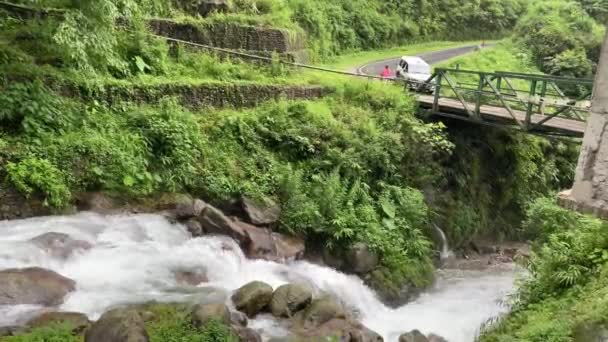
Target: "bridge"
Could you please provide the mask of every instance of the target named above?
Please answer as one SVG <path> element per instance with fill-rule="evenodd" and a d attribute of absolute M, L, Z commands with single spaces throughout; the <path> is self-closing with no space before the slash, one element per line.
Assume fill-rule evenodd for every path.
<path fill-rule="evenodd" d="M 585 132 L 586 122 L 590 110 L 593 80 L 508 72 L 483 72 L 443 68 L 436 68 L 432 76 L 425 82 L 406 81 L 406 87 L 415 90 L 433 89 L 431 94 L 417 94 L 420 108 L 427 114 L 434 115 L 492 126 L 514 128 L 527 132 L 536 134 L 582 138 Z"/>

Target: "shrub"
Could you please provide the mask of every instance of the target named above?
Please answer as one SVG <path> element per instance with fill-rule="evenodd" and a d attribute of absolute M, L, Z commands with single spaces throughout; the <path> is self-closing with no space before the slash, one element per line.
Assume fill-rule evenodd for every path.
<path fill-rule="evenodd" d="M 4 337 L 0 340 L 4 342 L 77 342 L 81 341 L 81 338 L 72 334 L 72 327 L 65 325 L 55 325 L 36 329 L 35 329 L 25 334 L 14 336 Z"/>
<path fill-rule="evenodd" d="M 64 174 L 46 159 L 28 158 L 17 163 L 9 162 L 7 165 L 7 171 L 11 182 L 15 185 L 17 189 L 26 194 L 29 195 L 35 192 L 40 192 L 45 198 L 45 204 L 59 208 L 67 205 L 71 195 L 65 180 Z"/>

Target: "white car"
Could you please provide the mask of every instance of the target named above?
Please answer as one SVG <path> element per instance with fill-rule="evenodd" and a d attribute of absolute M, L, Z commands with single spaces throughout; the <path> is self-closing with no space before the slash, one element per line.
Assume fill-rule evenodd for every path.
<path fill-rule="evenodd" d="M 426 82 L 432 75 L 432 69 L 430 65 L 420 57 L 403 56 L 397 66 L 396 73 L 397 78 L 405 79 L 408 83 L 409 88 L 415 91 L 433 93 L 435 88 L 432 82 L 428 83 Z"/>

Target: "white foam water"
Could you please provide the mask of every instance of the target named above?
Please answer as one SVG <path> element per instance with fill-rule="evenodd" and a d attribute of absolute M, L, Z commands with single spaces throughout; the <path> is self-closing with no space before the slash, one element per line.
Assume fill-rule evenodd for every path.
<path fill-rule="evenodd" d="M 72 216 L 45 217 L 23 220 L 0 222 L 0 269 L 36 266 L 50 269 L 77 282 L 77 290 L 69 295 L 60 309 L 85 313 L 95 320 L 108 308 L 118 304 L 139 303 L 151 300 L 164 301 L 188 300 L 193 298 L 192 289 L 187 290 L 177 285 L 173 271 L 206 268 L 209 281 L 200 286 L 227 291 L 223 297 L 229 303 L 227 294 L 252 280 L 261 280 L 275 287 L 290 282 L 305 282 L 317 291 L 329 292 L 339 298 L 347 306 L 359 315 L 359 319 L 368 327 L 384 336 L 386 341 L 396 341 L 401 333 L 414 329 L 443 336 L 452 342 L 473 342 L 478 327 L 488 319 L 507 311 L 500 303 L 513 289 L 516 272 L 513 268 L 482 271 L 439 271 L 436 285 L 415 301 L 396 309 L 389 308 L 380 302 L 373 291 L 357 277 L 344 274 L 332 269 L 301 261 L 284 264 L 246 258 L 236 243 L 230 238 L 213 236 L 191 239 L 183 226 L 169 223 L 162 215 L 142 215 L 104 216 L 91 213 L 82 213 Z M 51 256 L 27 240 L 48 232 L 66 233 L 75 239 L 88 241 L 93 248 L 75 253 L 66 259 Z M 0 306 L 0 326 L 21 323 L 40 308 L 33 306 Z M 284 328 L 268 316 L 262 316 L 250 323 L 252 327 L 259 330 L 265 337 L 284 335 Z"/>

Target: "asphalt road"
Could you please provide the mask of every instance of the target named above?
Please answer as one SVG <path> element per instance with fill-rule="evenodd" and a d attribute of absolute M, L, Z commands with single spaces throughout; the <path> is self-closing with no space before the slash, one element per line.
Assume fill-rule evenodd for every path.
<path fill-rule="evenodd" d="M 478 45 L 471 45 L 462 47 L 447 49 L 419 54 L 418 56 L 422 58 L 428 63 L 432 65 L 458 56 L 466 54 L 475 50 Z M 371 62 L 356 69 L 359 74 L 379 76 L 382 72 L 387 64 L 393 72 L 395 71 L 400 59 L 403 56 L 399 56 L 388 59 Z M 492 44 L 486 44 L 487 48 Z"/>

